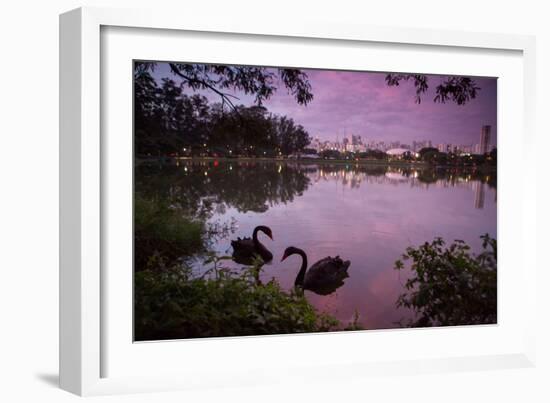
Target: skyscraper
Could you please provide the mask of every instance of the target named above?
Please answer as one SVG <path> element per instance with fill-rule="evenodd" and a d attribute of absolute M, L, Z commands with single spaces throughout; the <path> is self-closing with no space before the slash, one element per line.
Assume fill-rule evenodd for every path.
<path fill-rule="evenodd" d="M 484 125 L 481 130 L 480 143 L 480 154 L 484 154 L 490 151 L 489 148 L 490 139 L 491 127 L 490 125 Z"/>

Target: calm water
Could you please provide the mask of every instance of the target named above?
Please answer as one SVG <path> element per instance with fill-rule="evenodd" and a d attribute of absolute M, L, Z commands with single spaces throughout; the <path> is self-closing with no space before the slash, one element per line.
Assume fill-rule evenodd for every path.
<path fill-rule="evenodd" d="M 344 285 L 331 295 L 322 296 L 306 291 L 307 298 L 320 310 L 330 313 L 345 323 L 351 321 L 355 311 L 359 311 L 361 324 L 367 329 L 398 328 L 398 321 L 412 316 L 410 312 L 395 307 L 397 296 L 402 293 L 406 274 L 393 269 L 394 263 L 408 246 L 415 246 L 439 236 L 447 240 L 462 239 L 472 246 L 474 251 L 480 250 L 480 235 L 487 233 L 496 238 L 496 176 L 464 171 L 410 169 L 344 164 L 273 162 L 256 162 L 180 161 L 178 166 L 148 166 L 139 168 L 136 177 L 136 190 L 152 196 L 165 198 L 184 207 L 189 213 L 204 218 L 213 234 L 211 247 L 222 254 L 231 254 L 230 239 L 251 235 L 255 225 L 267 225 L 273 230 L 274 242 L 260 233 L 259 238 L 276 256 L 272 263 L 264 266 L 263 279 L 276 278 L 285 289 L 291 289 L 302 261 L 297 255 L 279 262 L 286 246 L 296 246 L 306 251 L 310 265 L 323 257 L 337 255 L 352 262 Z"/>

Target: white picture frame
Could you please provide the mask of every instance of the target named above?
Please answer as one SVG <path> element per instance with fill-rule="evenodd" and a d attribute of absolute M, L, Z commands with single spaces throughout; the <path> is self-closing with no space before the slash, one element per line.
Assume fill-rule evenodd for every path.
<path fill-rule="evenodd" d="M 534 318 L 525 313 L 521 322 L 512 321 L 510 326 L 490 327 L 478 331 L 470 327 L 392 332 L 358 332 L 320 337 L 327 346 L 343 337 L 350 346 L 358 346 L 364 340 L 390 339 L 394 341 L 432 339 L 439 343 L 462 339 L 465 344 L 482 333 L 481 337 L 503 337 L 503 344 L 491 351 L 480 348 L 471 351 L 452 349 L 404 357 L 398 351 L 391 357 L 374 359 L 359 354 L 352 359 L 317 363 L 311 355 L 309 363 L 289 359 L 278 361 L 276 355 L 262 363 L 258 355 L 267 349 L 294 348 L 305 352 L 302 361 L 308 357 L 306 344 L 319 335 L 280 336 L 197 341 L 187 345 L 188 350 L 214 349 L 220 358 L 216 370 L 209 374 L 209 367 L 198 365 L 199 356 L 190 356 L 186 362 L 166 363 L 168 354 L 180 354 L 183 344 L 164 342 L 151 347 L 151 352 L 136 351 L 113 343 L 105 329 L 111 306 L 107 302 L 108 291 L 104 283 L 105 249 L 103 227 L 107 218 L 103 212 L 107 179 L 110 174 L 104 147 L 113 145 L 101 135 L 110 128 L 103 120 L 109 111 L 102 110 L 102 93 L 113 91 L 129 99 L 131 93 L 102 87 L 102 57 L 106 43 L 102 41 L 102 31 L 111 27 L 172 32 L 215 33 L 219 35 L 251 37 L 258 42 L 291 40 L 306 46 L 317 40 L 334 47 L 355 44 L 393 45 L 443 49 L 465 49 L 474 53 L 513 52 L 521 68 L 517 91 L 521 112 L 513 124 L 523 133 L 516 141 L 520 143 L 521 158 L 528 162 L 534 153 L 535 38 L 529 36 L 373 27 L 311 21 L 299 25 L 277 22 L 230 19 L 204 19 L 145 10 L 123 10 L 96 8 L 81 8 L 61 15 L 60 25 L 60 384 L 62 388 L 80 395 L 88 395 L 167 390 L 226 385 L 246 385 L 272 381 L 291 382 L 308 365 L 307 377 L 319 379 L 344 379 L 351 373 L 355 377 L 378 373 L 394 374 L 533 366 L 535 361 Z M 517 207 L 512 241 L 522 240 L 516 251 L 503 253 L 499 248 L 499 269 L 502 258 L 521 263 L 521 309 L 525 312 L 535 312 L 536 267 L 534 245 L 535 228 L 534 189 L 530 178 L 522 178 L 524 191 L 516 194 L 509 208 Z M 121 364 L 118 371 L 107 371 L 105 362 L 110 355 L 123 350 L 128 354 L 160 355 L 169 370 L 153 375 L 146 372 L 132 373 Z M 252 352 L 242 363 L 234 362 L 235 357 L 223 356 L 229 349 L 238 352 L 244 346 Z M 499 172 L 514 162 L 499 157 Z M 514 280 L 499 278 L 499 292 Z M 118 360 L 134 365 L 131 356 L 119 354 Z M 194 365 L 201 368 L 190 375 L 185 369 Z M 499 222 L 510 219 L 499 210 Z M 142 361 L 144 367 L 152 365 L 152 361 Z M 499 176 L 499 198 L 503 179 Z M 531 234 L 530 243 L 524 234 Z M 503 305 L 499 299 L 499 314 Z M 250 370 L 257 367 L 263 372 Z"/>

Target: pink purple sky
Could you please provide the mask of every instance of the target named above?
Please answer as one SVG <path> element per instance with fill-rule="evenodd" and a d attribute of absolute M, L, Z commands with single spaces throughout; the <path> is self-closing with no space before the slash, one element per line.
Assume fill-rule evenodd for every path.
<path fill-rule="evenodd" d="M 361 135 L 364 140 L 398 141 L 409 144 L 414 140 L 431 140 L 434 144 L 447 143 L 462 145 L 479 144 L 481 125 L 491 125 L 491 144 L 496 146 L 497 98 L 497 78 L 475 78 L 476 83 L 481 89 L 475 99 L 462 106 L 449 102 L 445 104 L 433 102 L 435 86 L 446 76 L 429 75 L 429 91 L 423 95 L 421 105 L 414 102 L 414 87 L 412 83 L 404 82 L 395 88 L 387 86 L 384 73 L 302 69 L 308 76 L 315 98 L 306 106 L 298 105 L 282 84 L 277 85 L 278 89 L 275 93 L 264 105 L 270 112 L 291 117 L 298 123 L 304 126 L 312 137 L 318 137 L 322 140 L 334 140 L 353 135 Z M 158 63 L 154 73 L 156 79 L 167 77 L 179 81 L 170 71 L 167 63 Z M 240 93 L 234 93 L 239 99 L 236 104 L 253 105 L 253 97 Z M 201 91 L 211 102 L 219 102 L 219 97 L 212 93 Z M 192 93 L 191 89 L 185 88 L 188 94 Z"/>

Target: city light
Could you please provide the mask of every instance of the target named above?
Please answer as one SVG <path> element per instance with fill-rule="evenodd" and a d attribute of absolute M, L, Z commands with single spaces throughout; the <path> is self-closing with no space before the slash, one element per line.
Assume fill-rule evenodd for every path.
<path fill-rule="evenodd" d="M 322 140 L 318 137 L 313 138 L 310 147 L 319 153 L 323 151 L 330 151 L 358 153 L 364 153 L 370 151 L 379 151 L 386 152 L 393 149 L 404 149 L 409 150 L 416 159 L 421 158 L 419 150 L 429 148 L 434 148 L 441 152 L 451 154 L 475 154 L 482 155 L 490 151 L 491 130 L 491 126 L 482 126 L 481 136 L 478 144 L 471 143 L 469 144 L 455 144 L 447 143 L 435 144 L 430 140 L 414 140 L 407 144 L 400 141 L 392 140 L 369 139 L 359 135 L 352 135 L 345 137 L 341 140 L 337 139 L 335 141 L 327 140 Z"/>

